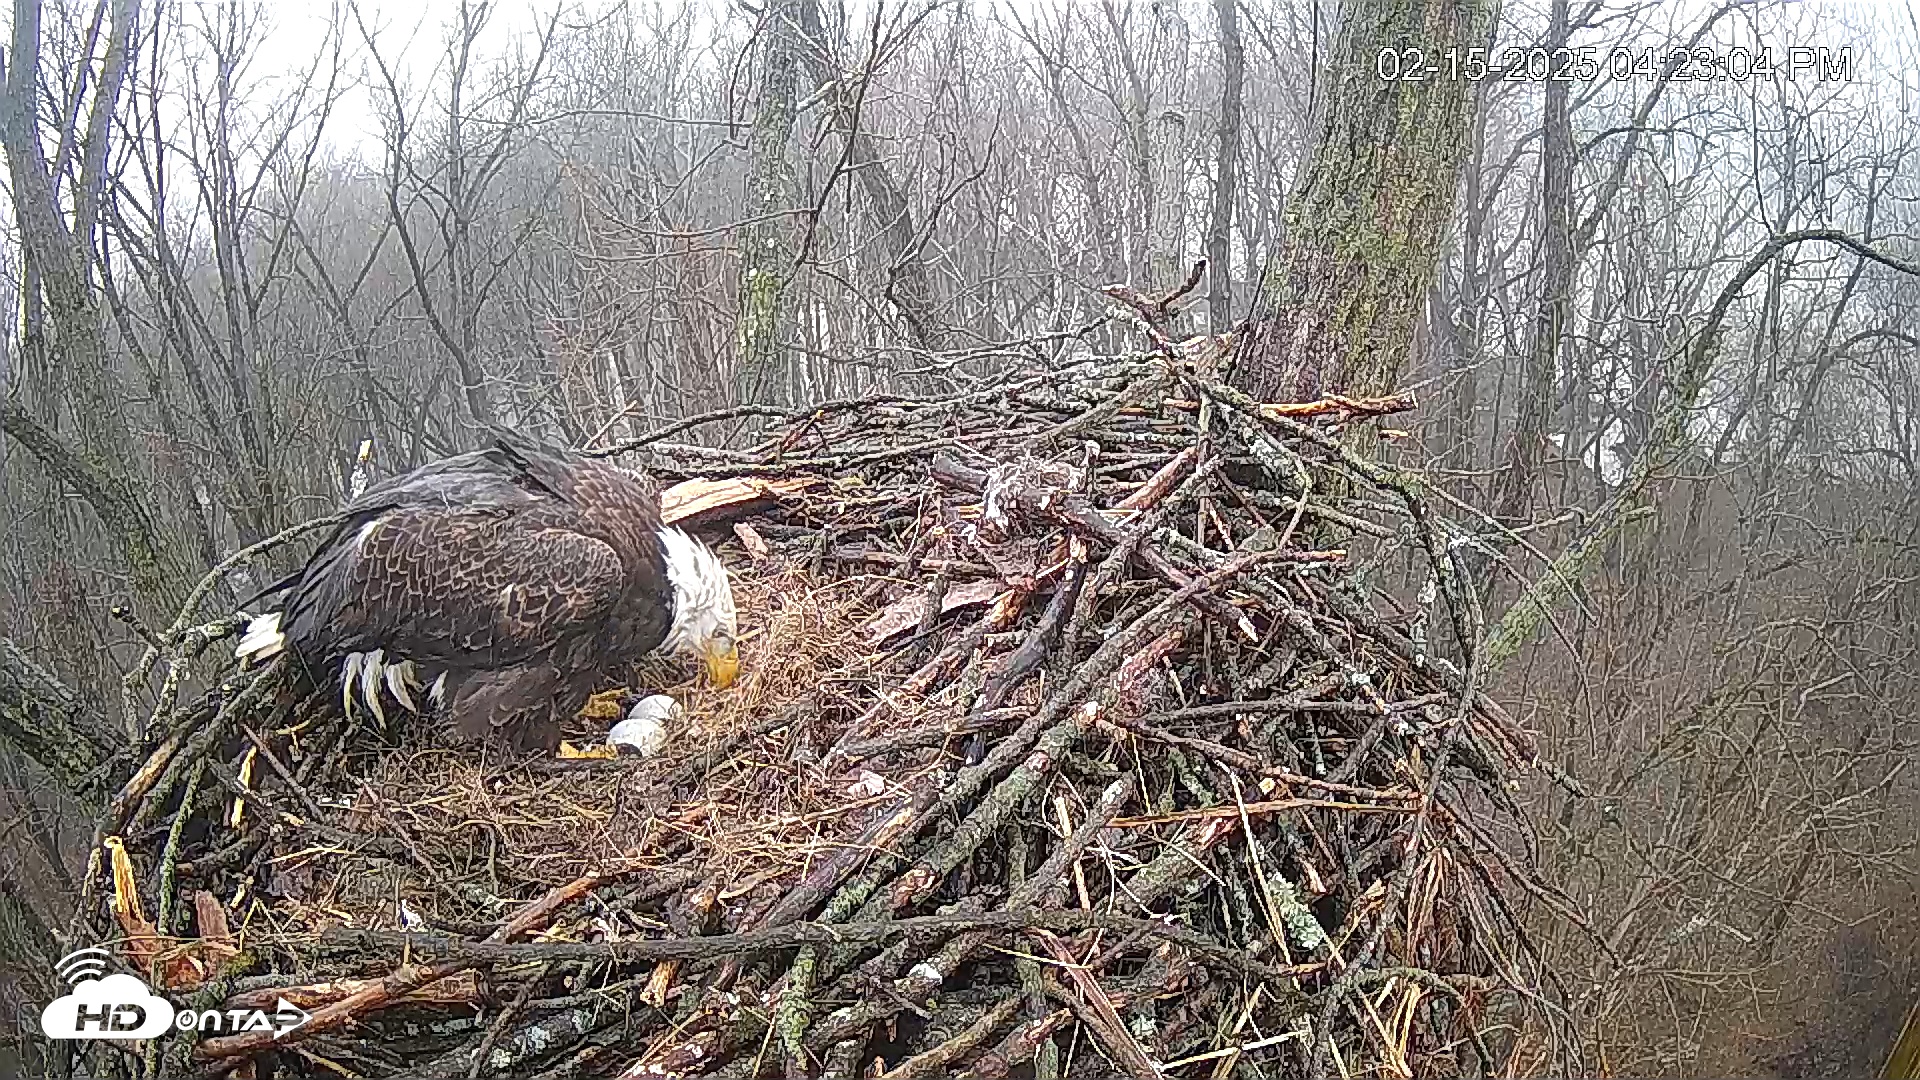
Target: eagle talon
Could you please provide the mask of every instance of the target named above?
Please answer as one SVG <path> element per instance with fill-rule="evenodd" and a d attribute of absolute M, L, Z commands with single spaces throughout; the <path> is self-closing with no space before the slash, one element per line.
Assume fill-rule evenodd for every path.
<path fill-rule="evenodd" d="M 605 722 L 615 720 L 623 715 L 622 703 L 630 698 L 631 693 L 625 686 L 616 688 L 591 695 L 577 714 L 579 719 Z"/>

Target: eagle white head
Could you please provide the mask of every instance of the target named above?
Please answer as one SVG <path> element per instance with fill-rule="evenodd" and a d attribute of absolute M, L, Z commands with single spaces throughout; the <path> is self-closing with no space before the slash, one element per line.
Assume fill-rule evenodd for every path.
<path fill-rule="evenodd" d="M 665 652 L 702 657 L 713 685 L 724 688 L 732 684 L 738 672 L 736 610 L 727 571 L 717 556 L 706 546 L 677 528 L 665 527 L 659 533 L 669 579 L 674 589 L 674 608 L 672 624 L 661 647 Z"/>

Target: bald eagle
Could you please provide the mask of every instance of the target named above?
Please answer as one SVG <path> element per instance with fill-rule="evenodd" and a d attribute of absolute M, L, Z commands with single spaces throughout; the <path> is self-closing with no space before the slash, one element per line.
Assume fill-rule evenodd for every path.
<path fill-rule="evenodd" d="M 737 674 L 736 613 L 726 569 L 712 551 L 677 528 L 663 526 L 654 485 L 630 470 L 501 433 L 488 448 L 436 461 L 364 491 L 302 570 L 267 591 L 284 591 L 280 610 L 252 618 L 235 653 L 245 662 L 288 652 L 315 687 L 336 686 L 349 718 L 358 706 L 384 722 L 387 701 L 418 714 L 423 700 L 448 718 L 463 741 L 483 741 L 499 733 L 515 746 L 554 743 L 557 719 L 580 711 L 602 675 L 653 650 L 701 657 L 714 684 L 727 687 Z"/>

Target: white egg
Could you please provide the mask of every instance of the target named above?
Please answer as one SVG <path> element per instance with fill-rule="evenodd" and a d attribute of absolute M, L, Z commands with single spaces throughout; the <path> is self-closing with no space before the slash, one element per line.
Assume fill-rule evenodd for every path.
<path fill-rule="evenodd" d="M 608 733 L 607 741 L 610 745 L 630 747 L 643 756 L 652 756 L 662 749 L 667 739 L 669 723 L 678 723 L 684 716 L 684 708 L 678 701 L 667 695 L 654 695 L 638 701 L 630 710 L 626 718 L 617 723 Z"/>

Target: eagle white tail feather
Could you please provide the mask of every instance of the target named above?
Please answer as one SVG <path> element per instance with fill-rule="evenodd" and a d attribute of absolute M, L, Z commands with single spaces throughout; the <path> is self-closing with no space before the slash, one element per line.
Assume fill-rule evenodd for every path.
<path fill-rule="evenodd" d="M 271 612 L 251 618 L 234 654 L 242 663 L 268 659 L 280 653 L 285 647 L 286 639 L 280 628 L 281 616 L 280 612 Z"/>

